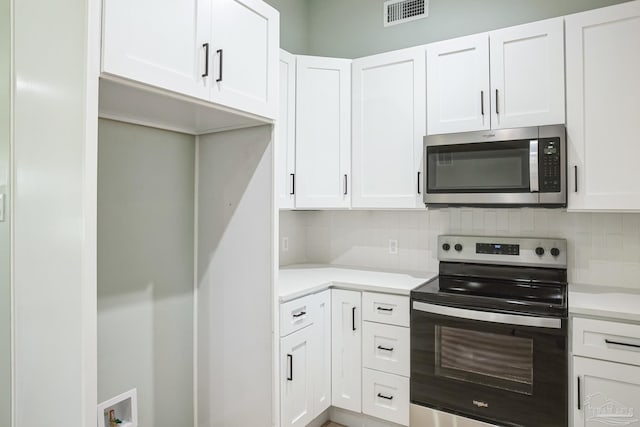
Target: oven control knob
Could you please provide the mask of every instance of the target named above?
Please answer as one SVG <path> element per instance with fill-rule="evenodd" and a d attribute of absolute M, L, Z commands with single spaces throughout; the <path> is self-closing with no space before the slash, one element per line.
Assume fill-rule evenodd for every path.
<path fill-rule="evenodd" d="M 539 256 L 540 256 L 544 255 L 545 251 L 544 248 L 540 247 L 538 247 L 535 249 L 535 253 Z"/>
<path fill-rule="evenodd" d="M 555 257 L 556 257 L 560 254 L 560 250 L 557 248 L 552 248 L 550 251 L 551 255 Z"/>
<path fill-rule="evenodd" d="M 454 249 L 458 252 L 460 252 L 462 249 L 462 245 L 460 244 L 455 244 Z"/>
<path fill-rule="evenodd" d="M 446 243 L 445 242 L 442 246 L 442 249 L 445 251 L 449 251 L 450 249 L 450 244 Z"/>

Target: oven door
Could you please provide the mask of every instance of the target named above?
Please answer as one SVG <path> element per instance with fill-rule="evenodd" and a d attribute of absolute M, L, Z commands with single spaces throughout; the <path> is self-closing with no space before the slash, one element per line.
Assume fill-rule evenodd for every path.
<path fill-rule="evenodd" d="M 411 316 L 411 399 L 413 403 L 493 423 L 510 426 L 526 426 L 567 427 L 567 332 L 566 319 L 486 312 L 413 301 Z"/>

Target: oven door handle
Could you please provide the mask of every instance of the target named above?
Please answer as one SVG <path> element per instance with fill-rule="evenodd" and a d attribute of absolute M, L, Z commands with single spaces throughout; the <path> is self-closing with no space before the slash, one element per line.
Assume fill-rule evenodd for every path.
<path fill-rule="evenodd" d="M 539 156 L 538 149 L 538 140 L 529 140 L 529 167 L 530 189 L 531 192 L 539 192 L 539 167 L 538 160 Z"/>
<path fill-rule="evenodd" d="M 413 304 L 413 309 L 419 311 L 440 315 L 473 320 L 504 324 L 547 328 L 560 329 L 562 326 L 562 319 L 498 313 L 456 308 L 414 301 Z"/>

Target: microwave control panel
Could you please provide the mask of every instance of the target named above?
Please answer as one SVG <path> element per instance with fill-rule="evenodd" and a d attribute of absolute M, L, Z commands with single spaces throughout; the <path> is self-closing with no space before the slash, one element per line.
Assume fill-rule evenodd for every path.
<path fill-rule="evenodd" d="M 539 192 L 561 192 L 561 147 L 559 138 L 541 138 L 539 145 L 539 159 L 541 163 L 540 167 L 539 182 Z"/>

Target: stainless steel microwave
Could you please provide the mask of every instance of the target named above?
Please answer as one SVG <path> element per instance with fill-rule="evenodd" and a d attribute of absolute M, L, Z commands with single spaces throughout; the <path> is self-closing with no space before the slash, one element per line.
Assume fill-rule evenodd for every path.
<path fill-rule="evenodd" d="M 566 170 L 566 130 L 564 125 L 543 126 L 424 136 L 424 151 L 426 171 L 424 179 L 424 201 L 427 206 L 522 206 L 565 207 L 567 199 Z"/>

